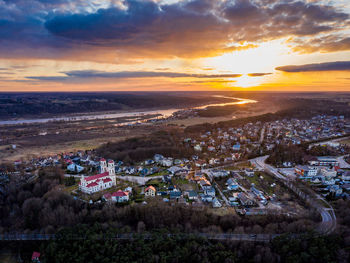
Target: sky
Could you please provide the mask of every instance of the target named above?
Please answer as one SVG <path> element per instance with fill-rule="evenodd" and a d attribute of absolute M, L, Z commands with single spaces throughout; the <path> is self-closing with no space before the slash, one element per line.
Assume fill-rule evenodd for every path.
<path fill-rule="evenodd" d="M 207 90 L 268 91 L 350 91 L 350 0 L 146 0 L 0 0 L 0 92 L 17 91 L 159 91 Z"/>

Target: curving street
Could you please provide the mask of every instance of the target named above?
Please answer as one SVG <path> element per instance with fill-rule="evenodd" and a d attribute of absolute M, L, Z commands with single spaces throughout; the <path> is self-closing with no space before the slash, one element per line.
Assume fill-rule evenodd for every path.
<path fill-rule="evenodd" d="M 325 234 L 329 234 L 335 231 L 337 225 L 336 220 L 336 216 L 333 207 L 323 198 L 319 195 L 315 194 L 315 196 L 309 195 L 296 188 L 296 186 L 290 182 L 288 178 L 279 173 L 278 169 L 270 165 L 265 163 L 268 156 L 263 156 L 250 160 L 252 164 L 256 165 L 256 168 L 264 170 L 269 173 L 273 175 L 277 178 L 281 180 L 281 182 L 312 206 L 319 211 L 322 218 L 322 222 L 321 222 L 316 230 L 320 233 Z"/>

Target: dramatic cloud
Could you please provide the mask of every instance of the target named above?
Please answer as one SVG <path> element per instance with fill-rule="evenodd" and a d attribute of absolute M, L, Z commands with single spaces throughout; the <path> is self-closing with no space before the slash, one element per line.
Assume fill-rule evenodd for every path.
<path fill-rule="evenodd" d="M 333 62 L 313 64 L 299 65 L 291 65 L 287 66 L 277 67 L 276 70 L 278 70 L 286 72 L 301 72 L 322 71 L 345 71 L 350 70 L 350 61 L 339 61 L 337 62 Z"/>
<path fill-rule="evenodd" d="M 350 37 L 342 35 L 329 35 L 318 38 L 316 38 L 308 40 L 303 39 L 303 40 L 296 41 L 295 40 L 293 44 L 297 44 L 293 49 L 293 51 L 301 53 L 326 52 L 331 52 L 346 51 L 350 50 Z"/>
<path fill-rule="evenodd" d="M 215 78 L 236 78 L 242 76 L 241 74 L 191 74 L 172 72 L 155 72 L 139 71 L 131 72 L 133 71 L 115 72 L 104 72 L 92 70 L 86 70 L 82 71 L 77 71 L 63 72 L 64 76 L 35 76 L 27 77 L 27 79 L 33 80 L 52 81 L 56 82 L 65 81 L 70 81 L 78 79 L 85 79 L 85 80 L 98 78 L 109 79 L 134 78 L 187 78 L 206 78 L 210 79 Z"/>
<path fill-rule="evenodd" d="M 160 1 L 142 0 L 111 0 L 107 1 L 79 0 L 61 0 L 57 1 L 41 0 L 0 0 L 0 54 L 4 57 L 31 57 L 80 60 L 117 61 L 118 58 L 143 58 L 202 57 L 219 55 L 223 53 L 256 47 L 260 42 L 285 37 L 294 37 L 317 36 L 322 33 L 331 33 L 349 26 L 349 15 L 331 6 L 309 1 L 233 0 L 217 1 L 205 0 L 179 1 L 172 4 L 164 4 Z"/>
<path fill-rule="evenodd" d="M 259 77 L 273 74 L 271 73 L 252 73 L 248 74 L 248 76 L 253 77 Z"/>

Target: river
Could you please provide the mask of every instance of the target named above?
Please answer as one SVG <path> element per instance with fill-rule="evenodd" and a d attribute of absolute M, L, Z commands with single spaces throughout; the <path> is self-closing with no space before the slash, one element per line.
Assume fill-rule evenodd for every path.
<path fill-rule="evenodd" d="M 86 120 L 109 119 L 129 117 L 133 117 L 147 115 L 154 115 L 156 114 L 161 116 L 155 117 L 146 118 L 142 121 L 145 121 L 159 118 L 160 117 L 166 118 L 171 116 L 176 112 L 181 110 L 185 110 L 187 109 L 171 108 L 173 109 L 157 110 L 150 110 L 130 112 L 125 112 L 105 114 L 84 115 L 80 115 L 67 117 L 53 117 L 49 118 L 27 119 L 22 119 L 12 120 L 0 121 L 0 125 L 13 125 L 22 124 L 43 123 L 59 121 L 77 121 Z M 233 102 L 212 104 L 208 104 L 203 106 L 194 107 L 191 109 L 204 109 L 208 107 L 219 106 L 237 105 L 249 103 L 256 103 L 257 101 L 249 99 L 230 97 L 218 95 L 213 96 L 218 97 L 231 99 L 235 100 Z M 135 123 L 132 119 L 129 123 Z"/>

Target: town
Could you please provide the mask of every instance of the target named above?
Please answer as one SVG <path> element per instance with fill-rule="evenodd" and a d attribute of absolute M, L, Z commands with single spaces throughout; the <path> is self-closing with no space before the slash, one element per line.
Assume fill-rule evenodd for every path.
<path fill-rule="evenodd" d="M 3 188 L 9 178 L 21 174 L 28 180 L 35 180 L 35 174 L 40 169 L 51 167 L 60 167 L 64 172 L 64 183 L 61 189 L 70 193 L 77 199 L 91 203 L 98 202 L 116 203 L 120 205 L 128 205 L 134 203 L 146 204 L 152 200 L 173 204 L 189 205 L 199 209 L 208 208 L 230 211 L 243 215 L 252 215 L 272 213 L 280 213 L 289 215 L 305 212 L 305 208 L 297 202 L 292 193 L 265 168 L 258 165 L 254 160 L 273 152 L 278 145 L 302 145 L 307 143 L 308 148 L 320 147 L 339 154 L 335 156 L 309 156 L 305 163 L 295 163 L 291 159 L 275 165 L 279 174 L 291 180 L 303 181 L 327 199 L 350 198 L 350 165 L 346 162 L 347 136 L 350 132 L 350 121 L 341 116 L 329 116 L 319 115 L 307 120 L 293 119 L 289 120 L 285 119 L 279 121 L 247 123 L 238 127 L 218 128 L 181 138 L 183 146 L 193 150 L 195 154 L 187 158 L 177 158 L 156 154 L 151 158 L 131 165 L 120 160 L 107 160 L 102 156 L 97 156 L 94 151 L 82 151 L 60 154 L 54 156 L 15 161 L 11 172 L 5 170 L 1 171 L 1 180 Z"/>

